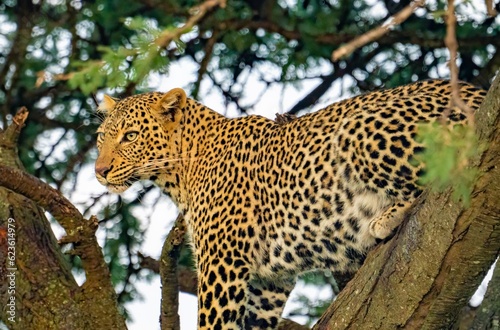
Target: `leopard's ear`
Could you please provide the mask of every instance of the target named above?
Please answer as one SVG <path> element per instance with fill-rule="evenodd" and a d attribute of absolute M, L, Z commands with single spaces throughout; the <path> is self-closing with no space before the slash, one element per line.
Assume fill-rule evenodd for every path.
<path fill-rule="evenodd" d="M 173 122 L 178 121 L 182 115 L 182 109 L 185 107 L 187 98 L 184 90 L 180 88 L 175 88 L 164 94 L 156 104 L 156 108 L 161 116 L 168 121 Z"/>
<path fill-rule="evenodd" d="M 97 112 L 106 115 L 113 110 L 114 107 L 116 103 L 116 100 L 113 98 L 107 95 L 104 95 L 102 102 L 99 105 L 97 109 Z"/>

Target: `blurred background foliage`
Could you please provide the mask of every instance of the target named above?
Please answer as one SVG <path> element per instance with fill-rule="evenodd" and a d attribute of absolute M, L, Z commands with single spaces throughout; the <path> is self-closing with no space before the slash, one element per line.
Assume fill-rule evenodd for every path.
<path fill-rule="evenodd" d="M 19 107 L 26 106 L 31 114 L 19 142 L 19 152 L 26 169 L 69 195 L 79 184 L 77 175 L 82 168 L 92 163 L 96 157 L 94 132 L 100 121 L 93 113 L 96 107 L 92 94 L 110 93 L 115 96 L 124 96 L 159 88 L 155 83 L 159 77 L 169 77 L 169 66 L 175 62 L 187 61 L 197 69 L 181 80 L 189 82 L 184 87 L 190 95 L 201 100 L 216 93 L 228 108 L 236 109 L 239 116 L 253 111 L 263 93 L 276 87 L 300 90 L 305 83 L 313 87 L 284 112 L 295 114 L 340 97 L 430 78 L 448 78 L 448 53 L 443 42 L 446 28 L 444 23 L 445 1 L 430 1 L 406 21 L 375 42 L 369 44 L 336 63 L 330 61 L 332 51 L 361 34 L 383 23 L 390 16 L 409 4 L 409 0 L 228 0 L 224 8 L 214 7 L 205 14 L 190 31 L 163 45 L 164 37 L 181 26 L 196 12 L 197 0 L 70 0 L 3 0 L 0 4 L 0 127 L 6 127 Z M 141 270 L 139 253 L 143 244 L 145 227 L 135 216 L 142 201 L 147 200 L 145 214 L 158 198 L 159 192 L 147 185 L 125 202 L 116 196 L 96 195 L 77 205 L 87 214 L 98 212 L 104 232 L 104 251 L 122 304 L 137 297 L 134 281 L 152 277 L 151 270 Z M 457 34 L 460 56 L 460 78 L 487 89 L 500 65 L 500 19 L 486 16 L 485 4 L 479 0 L 457 2 Z M 331 296 L 313 304 L 303 295 L 294 314 L 314 318 L 321 314 Z M 338 291 L 331 274 L 305 276 L 304 283 L 330 286 L 332 294 Z M 258 83 L 261 93 L 250 87 Z M 271 109 L 271 118 L 280 109 Z"/>

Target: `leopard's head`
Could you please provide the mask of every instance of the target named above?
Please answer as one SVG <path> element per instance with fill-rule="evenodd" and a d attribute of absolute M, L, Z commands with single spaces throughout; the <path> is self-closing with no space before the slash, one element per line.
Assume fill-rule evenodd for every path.
<path fill-rule="evenodd" d="M 175 162 L 169 161 L 176 157 L 179 149 L 179 135 L 182 118 L 182 110 L 186 103 L 186 93 L 181 89 L 174 89 L 166 93 L 147 93 L 129 97 L 122 100 L 117 100 L 105 95 L 103 102 L 99 105 L 98 112 L 105 117 L 97 132 L 97 146 L 99 154 L 95 164 L 95 171 L 98 181 L 107 187 L 111 192 L 122 193 L 134 182 L 138 180 L 155 180 L 160 172 L 169 171 L 169 166 L 174 166 Z"/>

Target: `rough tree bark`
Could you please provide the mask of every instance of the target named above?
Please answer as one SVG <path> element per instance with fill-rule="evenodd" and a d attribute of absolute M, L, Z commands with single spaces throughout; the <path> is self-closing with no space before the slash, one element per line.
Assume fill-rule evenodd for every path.
<path fill-rule="evenodd" d="M 124 319 L 118 311 L 114 289 L 111 283 L 110 274 L 95 236 L 97 225 L 96 219 L 85 220 L 72 204 L 68 201 L 56 190 L 39 180 L 22 171 L 22 166 L 17 155 L 17 138 L 27 116 L 27 109 L 22 109 L 14 118 L 12 125 L 0 133 L 0 319 L 11 329 L 125 329 Z M 68 234 L 60 243 L 73 243 L 73 253 L 81 258 L 87 281 L 82 285 L 78 285 L 71 272 L 71 267 L 63 255 L 42 208 L 50 212 L 59 222 Z"/>
<path fill-rule="evenodd" d="M 484 275 L 497 257 L 500 250 L 500 165 L 500 77 L 497 76 L 483 104 L 476 114 L 476 120 L 479 135 L 488 145 L 477 164 L 481 174 L 474 188 L 470 207 L 465 208 L 458 202 L 452 200 L 450 192 L 442 193 L 429 193 L 418 200 L 412 213 L 393 239 L 372 251 L 363 266 L 316 325 L 313 329 L 418 329 L 446 329 L 452 327 L 460 311 L 470 298 L 482 280 Z"/>

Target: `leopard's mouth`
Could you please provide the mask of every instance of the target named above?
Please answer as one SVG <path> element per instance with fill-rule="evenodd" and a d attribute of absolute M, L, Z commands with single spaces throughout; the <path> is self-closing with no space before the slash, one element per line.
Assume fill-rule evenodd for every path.
<path fill-rule="evenodd" d="M 109 181 L 101 176 L 97 175 L 96 176 L 99 183 L 106 187 L 109 191 L 113 193 L 120 194 L 126 191 L 134 182 L 138 181 L 138 178 L 132 177 L 128 179 L 122 183 L 114 183 Z"/>
<path fill-rule="evenodd" d="M 108 190 L 109 190 L 114 193 L 122 193 L 132 186 L 133 184 L 141 179 L 140 177 L 134 174 L 133 174 L 122 183 L 112 183 L 108 181 L 106 187 L 107 185 Z"/>

